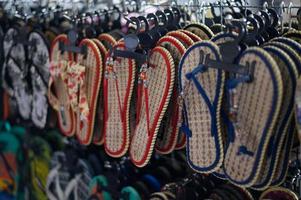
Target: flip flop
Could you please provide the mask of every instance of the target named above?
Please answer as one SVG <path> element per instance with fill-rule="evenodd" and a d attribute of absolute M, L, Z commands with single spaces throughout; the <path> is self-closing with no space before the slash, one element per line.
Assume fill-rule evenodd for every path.
<path fill-rule="evenodd" d="M 104 34 L 100 34 L 98 37 L 98 39 L 106 48 L 108 50 L 115 46 L 117 44 L 117 40 L 111 35 L 107 33 L 102 33 Z"/>
<path fill-rule="evenodd" d="M 203 40 L 210 40 L 214 35 L 214 34 L 209 27 L 208 28 L 205 24 L 201 24 L 193 23 L 191 24 L 190 24 L 184 27 L 184 30 L 190 31 L 191 32 L 198 36 Z"/>
<path fill-rule="evenodd" d="M 50 73 L 49 74 L 50 59 L 49 46 L 47 42 L 42 33 L 35 31 L 31 31 L 28 36 L 28 41 L 34 44 L 28 46 L 28 52 L 29 74 L 31 78 L 32 94 L 32 103 L 31 105 L 32 109 L 31 114 L 31 118 L 35 126 L 39 128 L 45 128 L 48 111 L 47 92 Z"/>
<path fill-rule="evenodd" d="M 300 45 L 301 43 L 301 31 L 300 31 L 294 30 L 296 31 L 290 31 L 284 34 L 283 37 L 289 38 L 299 43 Z"/>
<path fill-rule="evenodd" d="M 23 119 L 27 120 L 30 118 L 32 97 L 30 93 L 31 93 L 28 82 L 27 83 L 28 69 L 27 62 L 26 49 L 24 45 L 20 43 L 14 43 L 14 37 L 20 34 L 20 30 L 16 28 L 10 28 L 7 32 L 4 37 L 3 45 L 4 51 L 5 61 L 4 65 L 2 69 L 3 86 L 6 91 L 13 100 L 15 100 L 19 114 Z"/>
<path fill-rule="evenodd" d="M 185 48 L 187 48 L 194 44 L 194 41 L 186 34 L 182 32 L 178 31 L 171 31 L 169 32 L 165 35 L 170 36 L 171 36 L 179 40 L 183 44 Z"/>
<path fill-rule="evenodd" d="M 259 198 L 259 200 L 271 199 L 276 200 L 297 200 L 299 199 L 297 195 L 292 191 L 288 189 L 281 187 L 272 187 L 267 190 L 263 192 Z"/>
<path fill-rule="evenodd" d="M 104 127 L 104 105 L 103 100 L 104 102 L 103 89 L 102 85 L 103 83 L 104 73 L 102 73 L 101 82 L 101 86 L 99 92 L 97 105 L 95 117 L 95 124 L 93 136 L 93 143 L 97 145 L 102 145 L 104 142 L 103 125 Z M 92 39 L 94 43 L 98 46 L 102 59 L 103 62 L 108 52 L 104 45 L 97 39 Z M 105 69 L 105 64 L 106 63 L 102 62 L 102 69 Z"/>
<path fill-rule="evenodd" d="M 178 82 L 179 81 L 175 80 L 174 87 L 169 105 L 168 106 L 161 126 L 159 130 L 159 134 L 157 138 L 156 146 L 155 147 L 157 151 L 162 154 L 166 154 L 171 153 L 174 149 L 177 143 L 178 136 L 179 130 L 178 124 L 180 123 L 181 116 L 180 118 L 181 111 L 179 110 L 178 99 Z M 182 43 L 175 38 L 170 36 L 163 36 L 157 43 L 157 45 L 166 48 L 171 54 L 173 58 L 175 66 L 175 77 L 177 77 L 178 69 L 178 64 L 182 56 L 186 50 Z"/>
<path fill-rule="evenodd" d="M 123 188 L 122 187 L 120 200 L 141 200 L 141 198 L 139 194 L 135 189 L 136 188 L 130 187 L 132 186 L 128 186 Z"/>
<path fill-rule="evenodd" d="M 180 29 L 179 31 L 186 34 L 188 36 L 195 42 L 202 41 L 202 39 L 197 35 L 187 30 Z"/>
<path fill-rule="evenodd" d="M 166 49 L 162 47 L 155 47 L 150 53 L 148 64 L 143 64 L 140 70 L 139 78 L 140 80 L 138 87 L 137 114 L 137 121 L 135 131 L 131 140 L 130 153 L 130 157 L 132 161 L 136 166 L 141 167 L 145 166 L 148 162 L 152 154 L 156 139 L 163 117 L 165 113 L 174 87 L 175 69 L 172 57 Z"/>
<path fill-rule="evenodd" d="M 74 112 L 76 113 L 77 120 L 76 125 L 77 123 L 76 134 L 77 138 L 81 144 L 88 145 L 92 142 L 94 126 L 95 121 L 95 117 L 97 102 L 97 98 L 99 93 L 99 89 L 101 84 L 101 79 L 103 71 L 102 64 L 102 60 L 101 55 L 96 44 L 92 40 L 88 39 L 84 39 L 80 42 L 79 46 L 86 46 L 87 51 L 86 55 L 82 54 L 77 54 L 75 58 L 77 65 L 75 67 L 79 69 L 79 71 L 74 70 L 72 65 L 70 69 L 72 75 L 75 75 L 75 79 L 69 76 L 68 81 L 71 79 L 68 90 L 72 91 L 71 104 L 72 106 L 74 97 L 77 105 L 72 107 Z M 74 86 L 76 88 L 71 88 Z"/>
<path fill-rule="evenodd" d="M 114 61 L 110 54 L 107 54 L 106 63 L 105 76 L 103 85 L 104 99 L 104 138 L 104 142 L 105 150 L 107 154 L 113 157 L 121 157 L 127 152 L 129 144 L 130 128 L 129 113 L 130 115 L 130 104 L 133 97 L 133 91 L 136 71 L 134 59 L 122 58 L 118 58 Z M 124 43 L 118 43 L 115 47 L 119 49 L 125 49 Z"/>
<path fill-rule="evenodd" d="M 65 52 L 60 51 L 59 47 L 61 43 L 67 44 L 68 40 L 67 35 L 62 34 L 57 37 L 52 43 L 50 60 L 51 61 L 50 72 L 51 75 L 48 86 L 48 96 L 49 102 L 53 109 L 57 112 L 58 124 L 61 132 L 66 136 L 74 136 L 76 127 L 75 120 L 75 114 L 71 108 L 70 99 L 69 101 L 67 81 L 68 80 L 67 73 L 68 68 L 70 64 L 73 60 L 73 57 L 71 53 Z"/>
<path fill-rule="evenodd" d="M 265 50 L 272 56 L 277 63 L 280 71 L 284 88 L 286 88 L 283 92 L 282 102 L 281 107 L 281 111 L 277 119 L 277 124 L 276 124 L 268 145 L 268 152 L 263 161 L 260 174 L 257 179 L 255 185 L 252 186 L 253 189 L 261 190 L 265 190 L 271 183 L 273 175 L 275 172 L 276 166 L 279 156 L 281 149 L 280 147 L 283 145 L 284 140 L 287 133 L 288 126 L 292 120 L 294 95 L 298 73 L 295 65 L 293 61 L 288 54 L 286 54 L 282 49 L 286 47 L 280 44 L 281 49 L 273 45 L 272 43 L 268 43 L 262 48 Z"/>
<path fill-rule="evenodd" d="M 183 132 L 185 132 L 187 139 L 187 159 L 191 168 L 199 172 L 206 173 L 214 172 L 221 166 L 223 159 L 223 146 L 221 138 L 220 116 L 221 104 L 224 90 L 225 74 L 222 70 L 204 68 L 203 62 L 210 56 L 210 58 L 219 61 L 221 60 L 218 47 L 213 43 L 209 41 L 199 42 L 190 47 L 183 56 L 179 65 L 180 89 L 181 95 L 184 101 L 183 105 L 184 121 L 181 128 Z"/>
<path fill-rule="evenodd" d="M 108 188 L 108 181 L 106 177 L 101 175 L 98 175 L 91 180 L 89 184 L 89 194 L 92 195 L 96 195 L 100 198 L 98 199 L 108 200 L 112 200 L 111 194 L 107 191 L 106 190 L 107 186 Z"/>
<path fill-rule="evenodd" d="M 225 153 L 224 164 L 224 172 L 228 179 L 233 183 L 240 186 L 246 187 L 254 185 L 258 179 L 268 147 L 269 141 L 273 134 L 274 128 L 280 112 L 283 94 L 283 85 L 280 71 L 274 59 L 264 50 L 256 47 L 252 47 L 244 51 L 239 57 L 237 63 L 247 67 L 249 71 L 253 71 L 253 74 L 239 75 L 228 81 L 227 85 L 228 95 L 231 100 L 229 103 L 230 109 L 229 117 L 230 121 L 228 125 L 232 130 L 228 135 L 230 142 Z"/>

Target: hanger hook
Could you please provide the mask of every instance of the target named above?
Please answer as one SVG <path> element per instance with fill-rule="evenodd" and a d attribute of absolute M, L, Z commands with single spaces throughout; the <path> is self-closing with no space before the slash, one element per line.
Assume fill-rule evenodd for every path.
<path fill-rule="evenodd" d="M 289 16 L 289 29 L 291 29 L 292 25 L 292 10 L 293 4 L 291 1 L 288 6 Z"/>
<path fill-rule="evenodd" d="M 267 1 L 266 0 L 263 4 L 263 9 L 266 11 L 268 7 L 269 6 Z"/>
<path fill-rule="evenodd" d="M 283 14 L 285 11 L 285 3 L 283 0 L 280 5 L 280 16 L 279 14 L 280 18 L 281 28 L 281 32 L 283 32 L 284 26 L 283 20 L 284 16 L 283 18 Z"/>
<path fill-rule="evenodd" d="M 208 5 L 204 2 L 206 1 L 202 1 L 200 4 L 200 8 L 202 12 L 202 20 L 201 18 L 202 23 L 205 23 L 206 9 L 206 5 Z"/>

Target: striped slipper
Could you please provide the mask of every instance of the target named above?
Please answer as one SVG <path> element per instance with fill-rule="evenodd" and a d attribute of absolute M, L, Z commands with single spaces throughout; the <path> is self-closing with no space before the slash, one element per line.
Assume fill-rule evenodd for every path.
<path fill-rule="evenodd" d="M 60 35 L 52 42 L 50 61 L 51 61 L 50 70 L 50 74 L 51 74 L 48 85 L 48 98 L 49 102 L 53 109 L 57 112 L 58 124 L 61 132 L 66 136 L 70 136 L 74 135 L 76 126 L 75 125 L 75 116 L 73 111 L 72 111 L 70 102 L 68 94 L 67 77 L 67 69 L 70 64 L 73 58 L 71 53 L 65 52 L 60 51 L 59 46 L 60 43 L 68 44 L 68 40 L 66 35 Z"/>
<path fill-rule="evenodd" d="M 290 31 L 284 34 L 283 37 L 289 38 L 299 43 L 300 45 L 301 43 L 301 31 L 293 30 L 295 31 Z"/>
<path fill-rule="evenodd" d="M 93 41 L 88 39 L 85 39 L 80 42 L 79 46 L 86 46 L 87 51 L 86 55 L 82 54 L 77 54 L 75 58 L 77 65 L 74 67 L 80 69 L 78 71 L 71 69 L 71 76 L 68 77 L 69 84 L 69 94 L 72 90 L 72 94 L 70 97 L 71 101 L 75 103 L 76 106 L 73 108 L 77 118 L 76 125 L 77 123 L 76 134 L 77 138 L 81 144 L 88 145 L 91 143 L 92 139 L 95 120 L 95 116 L 97 103 L 97 98 L 99 93 L 99 89 L 101 84 L 102 70 L 102 58 L 97 46 Z M 70 105 L 74 105 L 73 103 Z M 72 76 L 75 75 L 75 77 Z"/>
<path fill-rule="evenodd" d="M 162 120 L 162 124 L 159 130 L 159 134 L 157 138 L 156 147 L 155 147 L 158 153 L 165 154 L 171 153 L 174 149 L 177 142 L 179 130 L 179 126 L 178 126 L 180 118 L 181 111 L 179 110 L 178 101 L 178 92 L 177 90 L 178 86 L 178 82 L 176 79 L 174 83 L 174 88 L 172 93 L 170 102 L 167 109 L 163 119 Z M 170 36 L 163 36 L 156 44 L 163 47 L 169 51 L 173 58 L 175 66 L 175 77 L 178 77 L 177 72 L 178 74 L 178 64 L 182 56 L 186 50 L 182 43 L 175 38 Z"/>
<path fill-rule="evenodd" d="M 127 152 L 129 144 L 130 128 L 129 114 L 130 110 L 130 105 L 132 97 L 135 78 L 135 73 L 136 69 L 134 60 L 126 58 L 118 58 L 114 61 L 109 53 L 106 59 L 106 63 L 105 76 L 103 85 L 104 99 L 104 111 L 105 115 L 104 122 L 104 142 L 105 150 L 107 154 L 113 157 L 121 157 Z M 115 46 L 115 48 L 122 50 L 126 49 L 124 43 L 120 43 Z"/>
<path fill-rule="evenodd" d="M 227 85 L 230 109 L 229 116 L 230 121 L 228 125 L 233 130 L 228 132 L 228 136 L 230 142 L 225 153 L 224 164 L 224 170 L 225 174 L 230 181 L 235 184 L 246 187 L 254 185 L 259 176 L 270 139 L 273 133 L 280 110 L 283 93 L 283 85 L 280 71 L 276 63 L 270 55 L 266 51 L 256 47 L 252 47 L 244 51 L 238 58 L 238 63 L 249 68 L 248 71 L 253 72 L 254 79 L 249 74 L 237 76 L 228 80 Z"/>
<path fill-rule="evenodd" d="M 102 33 L 104 34 L 100 34 L 98 37 L 98 39 L 106 48 L 108 50 L 117 44 L 117 40 L 111 35 L 108 33 Z"/>
<path fill-rule="evenodd" d="M 211 68 L 207 68 L 203 65 L 209 57 L 215 60 L 220 61 L 221 58 L 218 47 L 213 43 L 208 41 L 199 42 L 190 47 L 183 56 L 179 65 L 180 91 L 184 101 L 183 105 L 184 109 L 184 121 L 182 125 L 182 131 L 186 133 L 187 139 L 187 159 L 191 168 L 199 172 L 206 173 L 214 172 L 221 166 L 223 159 L 223 146 L 221 136 L 220 116 L 221 104 L 224 91 L 225 73 L 221 70 Z"/>
<path fill-rule="evenodd" d="M 288 54 L 281 50 L 283 47 L 280 43 L 280 48 L 276 47 L 271 43 L 267 43 L 263 48 L 265 50 L 272 56 L 277 63 L 280 70 L 284 89 L 286 88 L 283 92 L 282 103 L 280 107 L 281 111 L 278 116 L 277 123 L 274 128 L 270 141 L 268 145 L 268 151 L 263 160 L 261 169 L 260 174 L 257 179 L 255 185 L 251 188 L 259 190 L 264 190 L 271 184 L 272 178 L 275 172 L 278 160 L 281 150 L 279 147 L 283 146 L 283 144 L 287 131 L 289 125 L 292 119 L 293 115 L 293 107 L 294 95 L 298 73 L 295 65 L 293 61 Z"/>
<path fill-rule="evenodd" d="M 211 30 L 210 28 L 203 24 L 199 24 L 193 23 L 188 25 L 183 29 L 189 31 L 193 33 L 199 37 L 203 40 L 210 40 L 214 35 L 214 34 Z"/>
<path fill-rule="evenodd" d="M 194 41 L 186 34 L 182 32 L 178 31 L 171 31 L 167 33 L 167 36 L 171 36 L 179 40 L 184 46 L 186 48 L 191 47 L 189 46 L 193 45 Z"/>
<path fill-rule="evenodd" d="M 179 31 L 185 34 L 191 38 L 194 42 L 202 41 L 202 39 L 197 35 L 187 30 L 180 29 Z"/>
<path fill-rule="evenodd" d="M 103 103 L 104 99 L 103 92 L 103 86 L 102 88 L 104 73 L 102 73 L 100 90 L 99 91 L 97 105 L 95 117 L 94 129 L 93 138 L 93 143 L 97 145 L 102 145 L 104 142 L 103 125 L 104 127 L 104 108 Z M 97 39 L 92 39 L 93 41 L 97 46 L 101 55 L 103 61 L 105 60 L 105 56 L 106 56 L 108 52 L 104 45 Z M 105 67 L 105 62 L 102 62 L 102 69 L 106 68 Z"/>
<path fill-rule="evenodd" d="M 132 161 L 136 166 L 141 167 L 145 166 L 148 162 L 152 154 L 156 139 L 162 120 L 167 108 L 171 95 L 173 91 L 175 75 L 175 69 L 172 57 L 166 49 L 162 47 L 155 47 L 150 53 L 148 64 L 143 64 L 140 69 L 138 90 L 137 111 L 137 117 L 135 131 L 132 137 L 130 149 L 130 157 Z"/>
<path fill-rule="evenodd" d="M 28 45 L 28 55 L 29 71 L 31 78 L 32 94 L 33 96 L 32 101 L 32 105 L 31 118 L 35 126 L 41 128 L 45 128 L 48 111 L 47 93 L 49 78 L 50 74 L 49 73 L 50 59 L 49 46 L 43 34 L 37 31 L 31 31 L 28 36 L 28 41 L 33 43 L 35 45 Z"/>

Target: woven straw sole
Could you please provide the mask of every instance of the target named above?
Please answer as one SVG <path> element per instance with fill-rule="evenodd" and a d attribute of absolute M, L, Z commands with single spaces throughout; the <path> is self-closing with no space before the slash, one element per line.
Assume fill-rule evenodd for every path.
<path fill-rule="evenodd" d="M 70 105 L 69 100 L 66 83 L 62 82 L 64 81 L 60 79 L 56 81 L 54 81 L 54 92 L 57 97 L 59 101 L 60 105 L 56 105 L 61 109 L 60 107 L 63 106 L 64 111 L 60 110 L 56 110 L 57 113 L 58 123 L 60 130 L 65 136 L 72 136 L 76 133 L 75 132 L 76 125 L 74 112 L 72 110 Z M 72 55 L 67 53 L 62 54 L 60 50 L 59 49 L 59 43 L 62 42 L 66 44 L 68 40 L 66 35 L 59 35 L 59 36 L 55 38 L 52 44 L 50 58 L 51 62 L 59 62 L 62 60 L 68 61 L 72 61 Z M 51 89 L 51 86 L 48 88 Z M 48 101 L 51 102 L 51 100 Z"/>
<path fill-rule="evenodd" d="M 130 105 L 133 92 L 134 83 L 135 79 L 135 69 L 136 71 L 134 60 L 126 58 L 118 58 L 114 63 L 114 69 L 116 73 L 116 79 L 112 78 L 112 73 L 109 78 L 104 78 L 104 95 L 105 115 L 104 134 L 105 140 L 104 144 L 106 153 L 113 157 L 121 157 L 127 152 L 129 144 L 130 128 L 130 123 L 129 119 L 130 111 Z M 125 49 L 124 43 L 117 44 L 117 48 Z M 119 105 L 119 99 L 121 106 L 121 112 Z"/>
<path fill-rule="evenodd" d="M 245 187 L 252 186 L 258 178 L 264 157 L 266 153 L 269 140 L 273 133 L 277 118 L 279 114 L 283 92 L 283 86 L 280 71 L 276 63 L 268 53 L 262 49 L 256 47 L 252 47 L 243 52 L 239 59 L 239 63 L 244 66 L 249 62 L 251 65 L 255 60 L 254 75 L 254 80 L 249 83 L 244 83 L 240 84 L 235 88 L 236 94 L 233 100 L 236 102 L 237 110 L 236 118 L 237 120 L 233 135 L 234 139 L 229 145 L 225 154 L 224 167 L 224 171 L 229 180 L 233 183 Z M 241 149 L 247 150 L 241 152 Z"/>
<path fill-rule="evenodd" d="M 85 92 L 86 92 L 89 109 L 89 112 L 87 121 L 81 121 L 80 117 L 80 113 L 76 112 L 77 120 L 77 129 L 76 134 L 77 138 L 81 144 L 88 145 L 91 143 L 92 138 L 94 129 L 95 115 L 96 111 L 97 99 L 99 93 L 99 89 L 101 84 L 102 70 L 102 58 L 97 46 L 93 41 L 88 39 L 85 39 L 80 42 L 80 46 L 87 46 L 87 55 L 77 54 L 76 57 L 76 62 L 81 65 L 85 66 L 85 87 L 86 85 Z"/>
<path fill-rule="evenodd" d="M 198 42 L 203 40 L 200 38 L 200 37 L 193 33 L 189 31 L 185 30 L 178 30 L 181 32 L 185 34 L 191 38 L 194 42 Z"/>
<path fill-rule="evenodd" d="M 104 142 L 104 135 L 103 131 L 104 121 L 104 107 L 103 103 L 104 99 L 103 94 L 103 89 L 102 85 L 104 76 L 104 73 L 102 73 L 100 90 L 99 91 L 98 100 L 97 104 L 95 120 L 96 122 L 94 128 L 93 139 L 93 143 L 97 145 L 102 145 Z M 97 46 L 99 50 L 103 61 L 105 60 L 105 56 L 106 56 L 108 52 L 104 45 L 97 39 L 92 39 L 93 41 Z M 102 62 L 102 70 L 106 69 L 105 68 L 105 64 L 106 63 Z"/>
<path fill-rule="evenodd" d="M 191 136 L 187 138 L 187 156 L 188 162 L 191 168 L 199 172 L 206 173 L 214 172 L 221 166 L 223 159 L 223 148 L 221 132 L 220 113 L 222 100 L 224 89 L 225 74 L 223 71 L 210 68 L 202 73 L 198 73 L 194 75 L 195 81 L 186 79 L 187 75 L 198 67 L 200 60 L 200 52 L 203 51 L 205 56 L 209 55 L 211 59 L 217 60 L 221 59 L 218 48 L 214 43 L 207 41 L 197 43 L 188 49 L 182 58 L 179 67 L 179 77 L 181 80 L 180 89 L 183 94 L 184 102 L 184 114 L 187 125 L 191 132 Z M 197 88 L 196 82 L 201 85 L 209 101 L 216 111 L 215 116 L 211 116 L 208 105 L 204 99 L 204 97 Z M 217 130 L 213 132 L 214 130 L 212 126 Z"/>
<path fill-rule="evenodd" d="M 193 46 L 194 41 L 186 34 L 182 32 L 178 31 L 170 31 L 172 32 L 168 32 L 167 35 L 167 36 L 171 36 L 179 40 L 180 41 L 181 41 L 185 48 L 187 48 L 191 46 L 192 44 Z"/>
<path fill-rule="evenodd" d="M 268 148 L 269 148 L 271 152 L 270 156 L 266 155 L 263 161 L 261 170 L 260 175 L 256 181 L 256 183 L 253 187 L 254 189 L 263 190 L 267 188 L 271 184 L 272 179 L 280 152 L 281 148 L 280 148 L 283 144 L 285 136 L 286 135 L 288 126 L 292 118 L 293 107 L 294 93 L 296 85 L 297 73 L 298 73 L 296 67 L 294 63 L 286 53 L 279 48 L 272 46 L 273 45 L 268 43 L 264 48 L 274 59 L 278 64 L 279 69 L 282 77 L 283 87 L 287 89 L 283 91 L 283 97 L 281 107 L 281 111 L 278 117 L 277 122 L 274 128 L 273 136 L 270 140 Z"/>
<path fill-rule="evenodd" d="M 175 78 L 174 87 L 168 107 L 162 122 L 163 127 L 160 127 L 159 132 L 162 137 L 157 137 L 156 148 L 157 152 L 162 154 L 166 154 L 171 153 L 174 149 L 177 143 L 179 129 L 178 125 L 180 120 L 179 116 L 181 112 L 179 109 L 178 100 L 178 80 Z M 186 50 L 182 43 L 175 38 L 170 36 L 164 36 L 157 42 L 157 46 L 161 46 L 168 50 L 172 56 L 174 61 L 175 67 L 175 77 L 178 77 L 178 64 L 182 56 Z M 166 127 L 163 129 L 161 128 Z"/>
<path fill-rule="evenodd" d="M 114 37 L 113 38 L 110 34 L 104 33 L 102 35 L 101 33 L 98 37 L 99 41 L 103 42 L 102 43 L 106 48 L 108 50 L 112 47 L 116 45 L 117 43 L 117 42 Z"/>
<path fill-rule="evenodd" d="M 299 43 L 300 45 L 301 43 L 301 31 L 293 30 L 295 31 L 290 31 L 284 34 L 283 37 L 286 37 L 291 39 Z"/>
<path fill-rule="evenodd" d="M 194 23 L 190 24 L 185 27 L 184 26 L 184 30 L 190 31 L 191 32 L 198 36 L 203 40 L 210 40 L 214 35 L 214 34 L 211 30 L 210 28 L 203 24 L 199 24 Z"/>
<path fill-rule="evenodd" d="M 148 102 L 149 114 L 147 117 L 145 95 L 142 95 L 141 100 L 142 104 L 136 126 L 131 142 L 130 151 L 130 157 L 132 161 L 136 166 L 141 167 L 145 166 L 148 162 L 152 154 L 157 135 L 164 115 L 168 105 L 173 90 L 175 74 L 175 69 L 172 57 L 166 49 L 162 47 L 155 47 L 151 52 L 149 59 L 149 67 L 146 73 L 148 83 L 148 87 L 142 89 L 148 92 L 148 98 L 150 101 Z M 147 127 L 147 119 L 149 117 L 149 133 Z"/>
<path fill-rule="evenodd" d="M 297 195 L 290 190 L 285 188 L 279 187 L 272 187 L 267 190 L 263 192 L 259 198 L 259 200 L 263 200 L 267 199 L 271 198 L 266 196 L 270 193 L 276 192 L 275 193 L 273 196 L 277 197 L 281 197 L 281 195 L 279 196 L 279 193 L 285 194 L 285 198 L 292 200 L 297 200 L 299 199 Z"/>

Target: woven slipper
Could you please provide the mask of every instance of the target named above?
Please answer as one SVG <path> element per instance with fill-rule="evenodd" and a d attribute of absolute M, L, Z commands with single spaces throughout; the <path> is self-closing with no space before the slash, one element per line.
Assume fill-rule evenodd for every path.
<path fill-rule="evenodd" d="M 171 99 L 162 122 L 162 124 L 159 130 L 159 134 L 157 138 L 156 147 L 157 152 L 163 154 L 167 154 L 173 151 L 177 142 L 179 130 L 180 116 L 181 112 L 178 105 L 178 82 L 179 81 L 175 80 L 174 87 L 171 97 Z M 182 43 L 175 38 L 170 36 L 164 36 L 157 42 L 157 46 L 161 46 L 168 50 L 172 56 L 174 61 L 175 67 L 175 77 L 178 77 L 178 64 L 182 56 L 186 50 Z"/>
<path fill-rule="evenodd" d="M 182 32 L 178 31 L 170 31 L 172 32 L 168 32 L 167 35 L 167 36 L 171 36 L 179 40 L 184 46 L 186 48 L 191 47 L 189 46 L 193 45 L 194 41 L 186 34 Z"/>
<path fill-rule="evenodd" d="M 301 51 L 301 44 L 291 39 L 283 37 L 279 37 L 272 39 L 271 42 L 277 41 L 275 42 L 280 42 L 289 46 L 293 49 L 294 49 L 295 53 L 298 55 L 299 55 Z M 297 65 L 297 62 L 296 64 L 299 74 L 301 74 L 301 64 Z M 301 58 L 299 56 L 298 56 L 299 58 L 300 60 Z"/>
<path fill-rule="evenodd" d="M 202 39 L 200 37 L 193 33 L 189 31 L 185 30 L 181 29 L 183 30 L 180 29 L 179 31 L 186 34 L 188 36 L 195 42 L 202 41 Z"/>
<path fill-rule="evenodd" d="M 289 38 L 299 43 L 300 45 L 301 43 L 301 31 L 291 31 L 286 33 L 282 36 L 285 37 Z"/>
<path fill-rule="evenodd" d="M 102 70 L 102 58 L 97 46 L 93 41 L 88 39 L 85 39 L 80 42 L 79 46 L 86 46 L 87 51 L 86 55 L 81 54 L 77 54 L 75 59 L 77 64 L 74 68 L 78 67 L 79 71 L 77 71 L 71 67 L 71 75 L 75 75 L 75 78 L 68 76 L 68 81 L 73 81 L 68 83 L 69 95 L 72 90 L 71 101 L 71 105 L 77 117 L 77 121 L 76 136 L 80 143 L 86 145 L 90 144 L 92 139 L 94 126 L 96 109 L 97 103 L 97 98 L 99 93 L 99 89 L 101 84 Z M 68 71 L 69 74 L 69 68 Z"/>
<path fill-rule="evenodd" d="M 20 43 L 14 43 L 14 36 L 18 35 L 20 31 L 16 28 L 10 28 L 5 35 L 4 38 L 3 44 L 5 60 L 4 65 L 2 70 L 3 86 L 6 91 L 12 99 L 13 97 L 16 102 L 17 108 L 20 115 L 23 119 L 30 119 L 32 97 L 30 93 L 31 93 L 29 89 L 29 84 L 27 80 L 28 72 L 28 66 L 26 65 L 27 61 L 26 49 L 24 45 Z"/>
<path fill-rule="evenodd" d="M 95 123 L 94 128 L 93 139 L 93 143 L 97 145 L 102 145 L 104 142 L 103 125 L 104 127 L 104 108 L 103 103 L 104 99 L 103 94 L 103 88 L 101 85 L 99 92 L 97 105 L 95 117 L 95 121 L 98 123 Z M 105 56 L 106 56 L 108 52 L 104 45 L 97 39 L 92 39 L 94 43 L 98 46 L 103 61 L 105 60 Z M 102 69 L 106 68 L 105 67 L 105 64 L 106 63 L 102 62 Z M 104 73 L 102 73 L 101 82 L 102 85 L 103 81 Z"/>
<path fill-rule="evenodd" d="M 252 47 L 243 52 L 238 59 L 239 64 L 249 67 L 249 70 L 253 71 L 254 79 L 248 75 L 240 76 L 229 80 L 227 84 L 228 88 L 228 94 L 231 100 L 230 105 L 230 111 L 229 116 L 231 120 L 229 123 L 233 130 L 227 134 L 230 141 L 225 155 L 224 164 L 224 171 L 228 179 L 237 185 L 246 187 L 254 184 L 258 178 L 260 172 L 270 139 L 273 133 L 280 110 L 283 94 L 283 85 L 280 71 L 276 63 L 270 55 L 265 51 L 256 47 Z"/>
<path fill-rule="evenodd" d="M 265 200 L 269 199 L 278 200 L 297 200 L 299 199 L 297 195 L 292 191 L 286 188 L 280 187 L 272 187 L 267 190 L 263 192 L 259 198 L 259 200 Z"/>
<path fill-rule="evenodd" d="M 172 57 L 166 49 L 162 47 L 156 47 L 150 52 L 148 67 L 146 63 L 141 67 L 139 76 L 140 82 L 138 86 L 137 115 L 137 124 L 131 141 L 130 152 L 130 157 L 132 161 L 136 166 L 141 167 L 145 166 L 148 162 L 152 154 L 157 135 L 164 115 L 168 105 L 171 95 L 173 91 L 175 75 L 175 69 Z"/>
<path fill-rule="evenodd" d="M 71 53 L 66 52 L 62 53 L 59 49 L 60 42 L 67 44 L 68 40 L 66 35 L 59 35 L 52 44 L 51 51 L 51 60 L 50 73 L 51 75 L 48 86 L 48 96 L 49 102 L 53 109 L 57 112 L 58 122 L 59 127 L 62 133 L 66 136 L 72 136 L 75 132 L 76 125 L 75 124 L 75 116 L 73 111 L 72 111 L 70 102 L 68 94 L 67 77 L 67 69 L 69 65 L 73 58 Z"/>
<path fill-rule="evenodd" d="M 104 34 L 100 34 L 98 37 L 98 40 L 101 41 L 101 42 L 106 48 L 108 50 L 117 44 L 117 40 L 114 37 L 107 33 L 102 33 Z"/>
<path fill-rule="evenodd" d="M 199 24 L 193 23 L 188 25 L 183 29 L 189 31 L 195 34 L 201 38 L 203 40 L 210 40 L 214 35 L 214 34 L 211 30 L 210 28 L 203 24 Z"/>
<path fill-rule="evenodd" d="M 189 165 L 195 170 L 199 172 L 208 173 L 216 171 L 221 166 L 223 159 L 223 146 L 221 138 L 220 115 L 221 105 L 224 89 L 225 73 L 221 70 L 211 69 L 203 69 L 203 63 L 210 55 L 210 58 L 218 61 L 221 60 L 218 47 L 212 42 L 207 41 L 205 42 L 198 42 L 188 49 L 182 58 L 179 66 L 180 88 L 181 93 L 184 100 L 184 121 L 181 129 L 186 133 L 187 139 L 187 157 Z"/>
<path fill-rule="evenodd" d="M 270 141 L 268 145 L 268 151 L 263 160 L 260 174 L 258 178 L 252 188 L 259 190 L 263 190 L 267 188 L 271 183 L 273 175 L 274 175 L 278 160 L 281 149 L 279 147 L 283 146 L 284 139 L 287 132 L 288 126 L 292 120 L 294 95 L 298 73 L 295 65 L 293 61 L 288 54 L 281 50 L 284 46 L 280 43 L 281 49 L 269 43 L 262 49 L 267 51 L 274 59 L 277 62 L 279 70 L 280 70 L 283 84 L 283 87 L 286 88 L 283 92 L 282 103 L 280 107 L 281 111 L 278 116 L 277 123 L 274 128 Z"/>
<path fill-rule="evenodd" d="M 294 121 L 291 122 L 293 123 L 289 125 L 288 131 L 286 134 L 284 142 L 282 148 L 281 146 L 281 150 L 274 175 L 272 179 L 271 186 L 277 186 L 282 184 L 285 180 L 286 179 L 289 165 L 289 160 L 291 157 L 291 152 L 293 145 L 295 131 L 294 126 L 295 128 Z"/>
<path fill-rule="evenodd" d="M 133 92 L 134 83 L 135 79 L 135 65 L 134 60 L 126 58 L 119 58 L 114 61 L 108 53 L 107 57 L 104 82 L 103 88 L 104 94 L 104 111 L 105 115 L 104 134 L 105 139 L 104 144 L 106 153 L 113 157 L 121 157 L 127 152 L 129 144 L 130 128 L 129 114 L 130 110 L 130 104 Z M 125 49 L 124 43 L 121 43 L 114 47 L 120 49 Z"/>
<path fill-rule="evenodd" d="M 47 42 L 41 32 L 35 31 L 31 31 L 28 36 L 28 41 L 33 43 L 34 45 L 28 46 L 28 52 L 29 72 L 31 77 L 32 95 L 33 96 L 32 101 L 32 107 L 31 118 L 35 126 L 40 128 L 44 128 L 46 124 L 47 114 L 48 113 L 47 92 L 49 79 L 50 73 L 49 75 L 50 59 L 49 46 Z"/>

